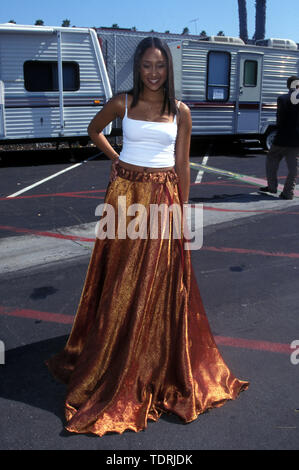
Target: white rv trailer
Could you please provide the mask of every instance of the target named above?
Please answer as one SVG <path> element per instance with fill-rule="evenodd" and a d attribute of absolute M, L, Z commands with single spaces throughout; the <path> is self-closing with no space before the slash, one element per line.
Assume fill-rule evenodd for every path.
<path fill-rule="evenodd" d="M 214 138 L 220 136 L 233 137 L 240 140 L 260 140 L 268 149 L 275 134 L 277 96 L 287 91 L 286 83 L 288 76 L 299 74 L 299 51 L 295 41 L 284 39 L 271 39 L 257 42 L 257 44 L 245 44 L 241 39 L 224 36 L 212 36 L 205 40 L 193 35 L 184 36 L 177 34 L 135 31 L 119 29 L 97 28 L 97 32 L 101 45 L 113 93 L 117 93 L 130 89 L 133 83 L 133 57 L 136 46 L 144 37 L 155 36 L 165 40 L 171 49 L 174 61 L 176 96 L 188 104 L 191 110 L 193 123 L 192 136 Z M 121 124 L 118 119 L 113 127 L 115 133 L 120 132 Z"/>
<path fill-rule="evenodd" d="M 283 39 L 272 39 L 258 42 L 255 46 L 246 44 L 239 38 L 213 36 L 205 40 L 185 40 L 175 43 L 169 43 L 174 63 L 174 68 L 176 97 L 186 103 L 191 109 L 193 126 L 192 131 L 192 136 L 233 136 L 240 140 L 245 139 L 258 139 L 264 144 L 265 148 L 269 148 L 275 134 L 277 98 L 280 94 L 287 92 L 287 77 L 299 74 L 299 52 L 297 44 L 293 40 Z"/>
<path fill-rule="evenodd" d="M 97 36 L 93 29 L 18 25 L 5 24 L 0 26 L 0 142 L 41 141 L 74 139 L 87 142 L 88 137 L 87 128 L 90 121 L 112 95 L 111 87 Z M 108 135 L 111 131 L 111 124 L 103 132 Z"/>

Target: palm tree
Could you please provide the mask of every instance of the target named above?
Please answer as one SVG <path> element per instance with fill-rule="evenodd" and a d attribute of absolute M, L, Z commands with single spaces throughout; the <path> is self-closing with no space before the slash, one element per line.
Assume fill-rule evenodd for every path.
<path fill-rule="evenodd" d="M 199 34 L 200 38 L 204 39 L 202 38 L 207 38 L 207 34 L 205 30 L 203 30 L 202 32 L 201 30 L 200 36 Z"/>
<path fill-rule="evenodd" d="M 248 38 L 247 19 L 247 13 L 246 0 L 238 0 L 239 21 L 239 26 L 240 38 L 246 43 L 248 42 Z"/>
<path fill-rule="evenodd" d="M 62 26 L 63 27 L 70 27 L 70 20 L 66 19 L 64 21 L 63 19 Z"/>
<path fill-rule="evenodd" d="M 225 36 L 225 34 L 222 30 L 218 32 L 217 36 Z"/>
<path fill-rule="evenodd" d="M 254 37 L 255 40 L 264 39 L 265 37 L 266 14 L 266 0 L 256 0 L 255 4 L 256 4 L 255 34 Z"/>
<path fill-rule="evenodd" d="M 181 34 L 183 35 L 188 34 L 189 34 L 189 28 L 188 27 L 184 27 L 184 28 Z"/>
<path fill-rule="evenodd" d="M 44 21 L 40 19 L 38 19 L 37 21 L 36 19 L 35 25 L 44 25 Z"/>

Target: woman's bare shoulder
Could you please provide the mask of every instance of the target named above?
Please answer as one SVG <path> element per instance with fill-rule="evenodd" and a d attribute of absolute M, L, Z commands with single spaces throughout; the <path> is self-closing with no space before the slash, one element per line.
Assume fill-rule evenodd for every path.
<path fill-rule="evenodd" d="M 179 124 L 188 123 L 192 122 L 191 121 L 191 113 L 190 109 L 185 103 L 181 101 L 177 101 L 178 114 L 179 118 Z"/>
<path fill-rule="evenodd" d="M 182 101 L 176 100 L 176 104 L 179 111 L 181 113 L 189 114 L 190 112 L 190 108 Z"/>
<path fill-rule="evenodd" d="M 121 116 L 124 114 L 125 110 L 125 105 L 126 95 L 125 93 L 121 93 L 114 96 L 108 101 L 109 107 L 113 108 L 116 113 L 120 116 Z"/>

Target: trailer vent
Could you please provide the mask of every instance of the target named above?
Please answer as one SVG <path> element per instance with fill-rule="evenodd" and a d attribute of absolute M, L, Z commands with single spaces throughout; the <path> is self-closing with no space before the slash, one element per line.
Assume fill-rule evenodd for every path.
<path fill-rule="evenodd" d="M 266 46 L 276 48 L 292 50 L 296 50 L 298 49 L 297 45 L 294 41 L 289 39 L 269 38 L 270 39 L 262 40 L 258 40 L 257 39 L 256 44 L 260 46 Z"/>
<path fill-rule="evenodd" d="M 243 45 L 245 44 L 243 40 L 242 39 L 237 37 L 223 36 L 209 36 L 206 40 L 214 42 L 226 43 L 235 44 L 239 44 Z"/>

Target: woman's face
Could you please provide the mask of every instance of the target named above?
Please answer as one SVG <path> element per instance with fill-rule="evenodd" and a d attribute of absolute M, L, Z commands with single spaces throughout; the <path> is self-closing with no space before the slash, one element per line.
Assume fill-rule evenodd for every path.
<path fill-rule="evenodd" d="M 161 50 L 154 47 L 151 47 L 146 50 L 141 59 L 140 64 L 140 76 L 143 83 L 145 87 L 152 91 L 158 91 L 162 87 L 165 82 L 167 78 L 167 62 Z"/>

